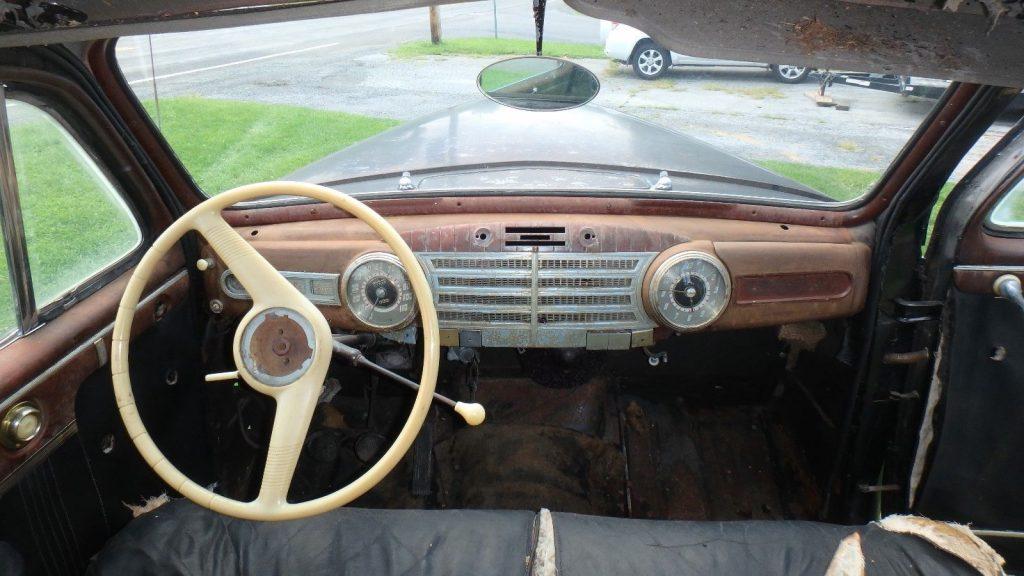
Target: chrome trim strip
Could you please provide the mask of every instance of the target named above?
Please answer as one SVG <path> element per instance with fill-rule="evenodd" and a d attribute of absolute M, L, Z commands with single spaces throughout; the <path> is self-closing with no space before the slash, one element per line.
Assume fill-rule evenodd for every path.
<path fill-rule="evenodd" d="M 7 113 L 6 87 L 0 84 L 0 152 L 0 207 L 4 229 L 4 243 L 7 263 L 11 281 L 20 333 L 25 334 L 34 327 L 38 316 L 30 272 L 25 233 L 20 201 Z"/>
<path fill-rule="evenodd" d="M 48 379 L 65 366 L 75 357 L 89 348 L 95 348 L 95 341 L 103 338 L 113 330 L 113 321 L 105 327 L 91 336 L 83 339 L 82 344 L 70 351 L 66 355 L 33 379 L 27 384 L 16 391 L 10 396 L 0 402 L 0 414 L 31 391 L 42 382 Z M 171 286 L 187 275 L 187 270 L 180 270 L 139 302 L 138 307 L 145 306 L 162 294 Z"/>
<path fill-rule="evenodd" d="M 318 305 L 340 306 L 342 303 L 339 285 L 340 274 L 334 273 L 327 273 L 292 271 L 279 271 L 279 273 L 291 283 L 311 302 Z M 238 289 L 229 286 L 229 278 L 234 279 L 233 273 L 228 269 L 222 273 L 219 280 L 220 288 L 228 297 L 238 300 L 251 300 L 250 296 L 244 288 Z M 312 281 L 329 281 L 331 285 L 331 291 L 328 295 L 312 294 Z"/>
<path fill-rule="evenodd" d="M 996 272 L 1019 273 L 1024 274 L 1024 266 L 1016 265 L 956 265 L 953 270 L 985 272 Z"/>

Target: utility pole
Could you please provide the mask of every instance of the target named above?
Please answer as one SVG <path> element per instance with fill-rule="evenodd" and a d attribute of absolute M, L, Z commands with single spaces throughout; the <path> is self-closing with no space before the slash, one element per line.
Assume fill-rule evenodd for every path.
<path fill-rule="evenodd" d="M 429 8 L 429 16 L 430 28 L 431 42 L 436 45 L 441 43 L 441 28 L 439 14 L 439 7 L 432 4 Z"/>

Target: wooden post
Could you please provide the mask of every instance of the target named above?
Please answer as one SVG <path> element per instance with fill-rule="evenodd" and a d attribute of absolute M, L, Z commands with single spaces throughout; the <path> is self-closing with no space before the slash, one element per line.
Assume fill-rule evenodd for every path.
<path fill-rule="evenodd" d="M 434 45 L 441 43 L 441 28 L 439 16 L 439 7 L 433 5 L 429 7 L 429 17 L 431 41 Z"/>

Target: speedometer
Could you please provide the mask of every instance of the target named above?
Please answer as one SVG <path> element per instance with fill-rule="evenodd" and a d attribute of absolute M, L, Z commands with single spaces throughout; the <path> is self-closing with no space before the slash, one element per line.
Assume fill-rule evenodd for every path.
<path fill-rule="evenodd" d="M 416 313 L 414 294 L 403 267 L 398 258 L 391 254 L 383 253 L 372 253 L 361 256 L 353 261 L 343 275 L 342 282 L 346 304 L 356 318 L 369 327 L 386 330 L 396 329 L 410 321 Z"/>
<path fill-rule="evenodd" d="M 728 273 L 723 264 L 716 258 L 703 252 L 687 251 L 672 256 L 663 262 L 655 271 L 648 287 L 647 305 L 662 324 L 679 331 L 693 330 L 708 325 L 721 315 L 729 301 L 731 287 Z"/>

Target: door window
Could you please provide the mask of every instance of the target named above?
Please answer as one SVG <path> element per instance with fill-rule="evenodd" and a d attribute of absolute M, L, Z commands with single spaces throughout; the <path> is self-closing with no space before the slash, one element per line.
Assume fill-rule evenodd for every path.
<path fill-rule="evenodd" d="M 9 278 L 5 247 L 0 242 L 0 274 L 3 274 L 0 278 L 0 340 L 4 339 L 12 333 L 18 328 L 12 291 L 12 286 Z"/>
<path fill-rule="evenodd" d="M 990 215 L 990 219 L 991 223 L 998 227 L 1013 228 L 1024 228 L 1024 180 L 1020 181 L 1007 192 L 1003 196 L 997 204 Z"/>
<path fill-rule="evenodd" d="M 71 295 L 78 289 L 133 251 L 141 242 L 142 234 L 134 214 L 96 161 L 55 116 L 43 107 L 7 97 L 6 104 L 11 150 L 20 214 L 12 215 L 23 227 L 25 254 L 15 256 L 18 263 L 27 259 L 26 275 L 31 286 L 31 297 L 21 303 L 22 319 L 35 317 L 37 311 L 45 311 Z M 16 284 L 5 257 L 2 263 L 8 278 L 0 287 L 0 329 L 6 334 L 18 326 L 14 311 L 18 310 L 17 293 L 11 287 Z M 18 234 L 9 223 L 4 234 Z M 24 331 L 32 326 L 19 326 Z"/>

